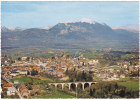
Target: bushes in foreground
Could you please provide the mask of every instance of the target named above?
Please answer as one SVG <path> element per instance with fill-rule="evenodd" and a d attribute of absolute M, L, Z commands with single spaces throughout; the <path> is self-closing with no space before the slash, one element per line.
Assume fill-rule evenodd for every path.
<path fill-rule="evenodd" d="M 88 88 L 79 95 L 80 98 L 90 98 L 88 97 L 93 98 L 139 98 L 139 91 L 135 91 L 129 90 L 124 86 L 118 85 L 117 82 L 101 82 L 93 85 L 89 88 Z M 86 94 L 88 95 L 83 95 Z"/>

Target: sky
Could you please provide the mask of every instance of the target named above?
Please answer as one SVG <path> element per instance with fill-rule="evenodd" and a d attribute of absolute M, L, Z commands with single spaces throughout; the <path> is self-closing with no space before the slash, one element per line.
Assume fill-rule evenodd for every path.
<path fill-rule="evenodd" d="M 133 25 L 137 26 L 139 23 L 139 13 L 138 9 L 139 7 L 138 2 L 106 2 L 94 2 L 96 1 L 88 2 L 48 2 L 37 2 L 33 1 L 27 2 L 28 1 L 22 2 L 3 2 L 5 1 L 1 2 L 1 21 L 2 26 L 11 27 L 31 28 L 40 27 L 45 27 L 54 25 L 58 23 L 67 22 L 72 22 L 79 21 L 83 18 L 87 18 L 92 20 L 93 21 L 105 23 L 111 27 L 120 26 L 124 26 Z"/>

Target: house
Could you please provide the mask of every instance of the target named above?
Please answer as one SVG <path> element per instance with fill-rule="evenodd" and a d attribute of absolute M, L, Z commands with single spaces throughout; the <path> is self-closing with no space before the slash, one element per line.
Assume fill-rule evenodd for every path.
<path fill-rule="evenodd" d="M 98 64 L 99 61 L 97 60 L 91 60 L 87 63 L 90 65 L 94 65 Z"/>
<path fill-rule="evenodd" d="M 119 78 L 116 78 L 112 77 L 108 79 L 110 79 L 110 81 L 115 80 L 119 80 Z"/>
<path fill-rule="evenodd" d="M 111 77 L 116 78 L 119 76 L 116 74 L 115 74 Z"/>
<path fill-rule="evenodd" d="M 10 96 L 11 95 L 15 95 L 16 91 L 17 90 L 13 87 L 8 87 L 7 95 Z"/>
<path fill-rule="evenodd" d="M 3 89 L 4 88 L 7 88 L 7 94 L 8 96 L 13 95 L 15 95 L 16 91 L 16 90 L 13 86 L 13 84 L 10 84 L 3 80 L 1 80 L 2 84 Z"/>
<path fill-rule="evenodd" d="M 19 75 L 18 69 L 13 69 L 10 74 L 11 76 L 15 76 Z"/>
<path fill-rule="evenodd" d="M 27 75 L 27 70 L 19 70 L 19 72 L 18 70 L 19 74 L 23 75 Z"/>
<path fill-rule="evenodd" d="M 1 82 L 4 88 L 12 87 L 13 85 L 8 83 L 4 80 L 1 80 Z"/>
<path fill-rule="evenodd" d="M 62 68 L 65 72 L 67 69 L 66 65 L 62 65 L 61 69 Z"/>
<path fill-rule="evenodd" d="M 20 83 L 20 84 L 17 85 L 17 90 L 22 94 L 20 95 L 26 98 L 28 97 L 28 90 L 25 86 L 25 85 Z"/>
<path fill-rule="evenodd" d="M 50 69 L 52 70 L 56 70 L 57 69 L 56 66 L 51 66 Z"/>
<path fill-rule="evenodd" d="M 63 69 L 59 69 L 58 71 L 57 69 L 57 77 L 62 77 L 64 72 L 64 70 Z"/>
<path fill-rule="evenodd" d="M 119 78 L 125 78 L 125 75 L 123 74 L 119 76 L 121 77 Z"/>
<path fill-rule="evenodd" d="M 11 76 L 15 76 L 19 75 L 19 72 L 11 72 L 10 74 Z"/>
<path fill-rule="evenodd" d="M 4 74 L 4 75 L 7 80 L 12 79 L 12 76 L 8 74 Z"/>
<path fill-rule="evenodd" d="M 27 57 L 23 57 L 20 59 L 25 60 L 27 59 Z"/>
<path fill-rule="evenodd" d="M 110 76 L 108 75 L 110 74 L 101 72 L 97 74 L 97 77 L 104 78 L 106 78 Z"/>
<path fill-rule="evenodd" d="M 21 94 L 24 98 L 27 98 L 28 96 L 28 92 L 26 91 L 22 91 Z"/>

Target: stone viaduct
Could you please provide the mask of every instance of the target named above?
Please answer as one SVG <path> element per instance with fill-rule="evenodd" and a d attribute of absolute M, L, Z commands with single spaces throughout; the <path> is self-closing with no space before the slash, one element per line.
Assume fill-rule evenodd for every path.
<path fill-rule="evenodd" d="M 88 84 L 89 86 L 89 88 L 92 84 L 96 84 L 96 82 L 66 82 L 64 83 L 48 83 L 48 85 L 54 85 L 56 89 L 57 87 L 58 86 L 56 85 L 61 84 L 62 88 L 63 91 L 65 85 L 66 85 L 70 88 L 68 89 L 70 90 L 72 84 L 76 84 L 75 85 L 77 89 L 78 84 L 81 84 L 82 86 L 83 91 L 84 89 L 85 84 Z"/>

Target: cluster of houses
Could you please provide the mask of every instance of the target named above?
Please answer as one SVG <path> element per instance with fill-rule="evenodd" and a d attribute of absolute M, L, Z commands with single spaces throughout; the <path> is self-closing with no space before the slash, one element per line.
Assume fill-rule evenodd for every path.
<path fill-rule="evenodd" d="M 67 58 L 64 56 L 60 58 L 59 59 L 56 55 L 54 60 L 50 58 L 45 60 L 36 59 L 28 61 L 26 61 L 24 60 L 28 58 L 26 57 L 22 57 L 22 61 L 16 61 L 10 65 L 13 67 L 12 69 L 3 67 L 2 71 L 6 72 L 7 69 L 10 73 L 8 74 L 14 77 L 20 75 L 27 75 L 27 71 L 32 71 L 33 69 L 38 71 L 39 73 L 41 72 L 45 72 L 51 75 L 53 75 L 57 77 L 63 77 L 64 74 L 67 69 L 70 69 L 74 67 L 78 69 L 84 71 L 82 70 L 87 71 L 92 70 L 93 66 L 98 64 L 98 60 L 90 60 L 77 58 L 73 58 L 71 57 Z M 14 68 L 17 66 L 18 66 L 18 68 Z"/>
<path fill-rule="evenodd" d="M 2 74 L 1 79 L 2 77 L 1 82 L 1 87 L 3 95 L 6 91 L 6 94 L 4 95 L 11 96 L 18 95 L 19 92 L 20 94 L 23 98 L 26 97 L 24 98 L 28 97 L 28 93 L 29 95 L 28 90 L 27 88 L 26 88 L 24 84 L 20 85 L 17 84 L 22 84 L 20 83 L 19 82 L 15 80 L 14 83 L 11 83 L 10 80 L 18 75 L 23 75 L 27 74 L 27 70 L 25 74 L 25 71 L 15 69 L 14 67 L 14 69 L 7 67 L 9 68 L 4 67 L 6 68 L 2 68 L 2 72 L 1 76 Z M 17 87 L 17 88 L 13 85 L 19 85 Z M 17 74 L 14 74 L 15 73 Z"/>
<path fill-rule="evenodd" d="M 6 87 L 7 91 L 6 92 L 8 96 L 15 95 L 16 91 L 16 90 L 13 86 L 13 84 L 11 84 L 2 79 L 1 82 L 1 86 L 2 90 L 4 90 Z M 2 91 L 2 92 L 3 92 L 3 91 Z"/>
<path fill-rule="evenodd" d="M 29 95 L 28 90 L 24 84 L 21 83 L 17 85 L 17 89 L 20 93 L 22 97 L 27 98 L 28 98 L 28 93 Z"/>
<path fill-rule="evenodd" d="M 26 98 L 28 98 L 29 94 L 28 90 L 24 84 L 20 83 L 19 82 L 15 80 L 14 83 L 15 84 L 7 82 L 6 80 L 2 79 L 1 81 L 1 85 L 2 93 L 6 92 L 5 96 L 6 95 L 9 96 L 16 95 L 17 92 L 17 94 L 20 93 L 21 97 Z M 16 83 L 16 87 L 14 86 Z M 6 90 L 5 91 L 5 89 L 6 89 Z"/>
<path fill-rule="evenodd" d="M 125 73 L 129 73 L 133 71 L 138 71 L 139 66 L 138 65 L 134 66 L 130 66 L 129 63 L 130 62 L 127 62 L 122 65 L 118 64 L 119 68 L 119 69 L 113 69 L 109 67 L 105 69 L 104 67 L 98 67 L 99 61 L 98 59 L 89 59 L 79 56 L 81 57 L 66 57 L 65 55 L 61 57 L 57 56 L 53 57 L 55 58 L 41 59 L 33 58 L 26 61 L 27 57 L 23 57 L 22 56 L 21 61 L 13 61 L 15 62 L 10 65 L 13 67 L 7 67 L 6 69 L 5 65 L 9 62 L 10 62 L 8 58 L 4 60 L 6 60 L 7 61 L 3 61 L 2 66 L 2 72 L 6 73 L 10 73 L 8 75 L 12 76 L 13 77 L 20 75 L 27 75 L 27 71 L 30 71 L 30 73 L 33 69 L 38 71 L 40 74 L 40 72 L 44 72 L 54 76 L 62 78 L 64 75 L 66 70 L 69 69 L 75 68 L 76 70 L 83 71 L 90 71 L 94 72 L 94 77 L 99 77 L 104 79 L 107 78 L 106 80 L 117 80 L 121 77 L 125 77 Z M 120 76 L 117 75 L 117 73 L 120 73 L 120 69 L 123 69 L 124 71 L 124 74 Z M 17 66 L 19 67 L 14 67 Z"/>
<path fill-rule="evenodd" d="M 7 67 L 3 68 L 1 68 L 2 74 L 8 79 L 10 79 L 16 76 L 21 75 L 27 75 L 27 70 L 23 70 L 22 68 L 22 70 L 18 68 L 12 68 L 14 69 Z"/>
<path fill-rule="evenodd" d="M 27 70 L 23 70 L 13 69 L 10 73 L 11 76 L 23 75 L 27 75 Z"/>

